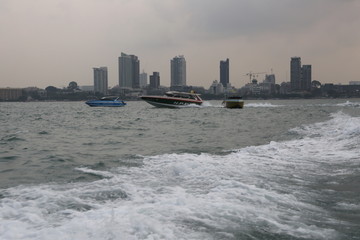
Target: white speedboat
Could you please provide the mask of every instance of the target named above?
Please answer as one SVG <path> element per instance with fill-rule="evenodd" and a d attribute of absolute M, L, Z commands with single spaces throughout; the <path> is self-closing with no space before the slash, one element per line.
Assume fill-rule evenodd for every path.
<path fill-rule="evenodd" d="M 192 104 L 196 105 L 200 105 L 204 102 L 203 101 L 200 97 L 200 95 L 192 92 L 188 93 L 186 92 L 168 91 L 170 92 L 166 92 L 164 96 L 142 96 L 141 99 L 154 106 L 158 107 L 177 108 L 186 107 Z"/>
<path fill-rule="evenodd" d="M 127 104 L 123 101 L 118 98 L 120 97 L 102 97 L 101 99 L 97 100 L 91 100 L 84 102 L 88 105 L 92 107 L 122 107 L 126 105 Z"/>

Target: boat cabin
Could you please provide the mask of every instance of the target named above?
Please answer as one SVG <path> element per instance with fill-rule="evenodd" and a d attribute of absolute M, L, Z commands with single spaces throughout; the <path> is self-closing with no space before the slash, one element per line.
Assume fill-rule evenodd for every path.
<path fill-rule="evenodd" d="M 168 91 L 170 92 L 166 92 L 165 94 L 167 97 L 182 98 L 186 99 L 201 100 L 198 95 L 199 94 L 190 93 L 180 92 L 172 91 Z"/>
<path fill-rule="evenodd" d="M 115 101 L 119 99 L 119 97 L 115 96 L 106 96 L 101 98 L 100 97 L 100 101 Z"/>

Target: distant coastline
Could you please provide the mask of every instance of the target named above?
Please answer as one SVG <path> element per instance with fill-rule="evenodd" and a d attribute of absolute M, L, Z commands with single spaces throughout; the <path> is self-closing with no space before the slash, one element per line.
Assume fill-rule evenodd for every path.
<path fill-rule="evenodd" d="M 167 87 L 163 87 L 155 89 L 148 88 L 142 89 L 127 89 L 115 88 L 109 89 L 108 94 L 105 95 L 97 92 L 95 93 L 91 91 L 83 91 L 76 87 L 75 88 L 67 87 L 69 88 L 60 89 L 50 86 L 45 89 L 35 88 L 37 87 L 25 88 L 0 88 L 0 102 L 24 102 L 41 101 L 45 102 L 54 101 L 83 101 L 100 98 L 104 96 L 117 96 L 126 101 L 133 101 L 140 100 L 140 96 L 145 95 L 163 95 L 165 92 L 173 89 Z M 186 92 L 192 91 L 201 94 L 203 100 L 221 100 L 228 96 L 234 95 L 238 96 L 242 96 L 244 100 L 255 100 L 262 99 L 266 100 L 271 99 L 309 99 L 356 98 L 360 98 L 360 85 L 342 85 L 326 84 L 314 87 L 309 91 L 284 91 L 279 88 L 272 92 L 262 92 L 260 91 L 255 93 L 247 90 L 247 88 L 233 89 L 225 94 L 224 92 L 215 94 L 210 92 L 202 87 L 185 86 L 175 90 Z"/>

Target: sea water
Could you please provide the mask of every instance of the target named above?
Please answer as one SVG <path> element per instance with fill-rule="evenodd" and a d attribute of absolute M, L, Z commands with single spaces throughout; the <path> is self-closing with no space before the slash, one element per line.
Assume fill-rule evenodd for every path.
<path fill-rule="evenodd" d="M 180 109 L 159 109 L 141 101 L 128 102 L 127 106 L 120 108 L 90 108 L 83 102 L 52 102 L 0 103 L 0 239 L 196 239 L 360 239 L 360 99 L 324 99 L 320 100 L 278 100 L 246 101 L 243 109 L 224 109 L 219 101 L 209 101 L 200 107 L 196 106 Z"/>

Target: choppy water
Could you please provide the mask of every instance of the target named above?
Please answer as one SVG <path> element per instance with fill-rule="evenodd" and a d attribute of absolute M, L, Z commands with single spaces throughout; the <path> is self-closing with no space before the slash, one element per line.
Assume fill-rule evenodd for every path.
<path fill-rule="evenodd" d="M 360 99 L 343 100 L 246 101 L 244 109 L 225 109 L 216 101 L 206 102 L 205 106 L 180 109 L 158 109 L 144 102 L 130 102 L 124 108 L 90 108 L 82 102 L 0 103 L 0 239 L 209 239 L 360 239 Z"/>

